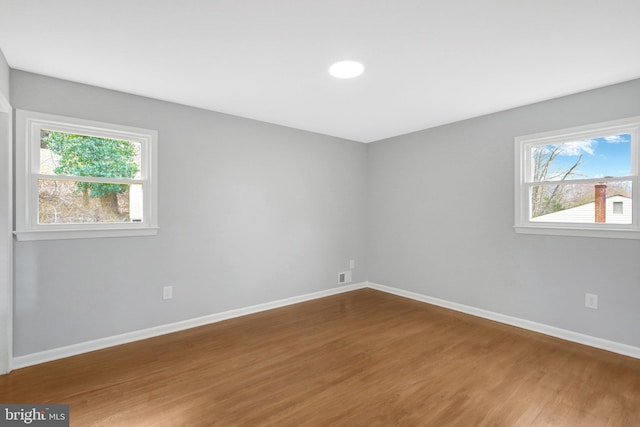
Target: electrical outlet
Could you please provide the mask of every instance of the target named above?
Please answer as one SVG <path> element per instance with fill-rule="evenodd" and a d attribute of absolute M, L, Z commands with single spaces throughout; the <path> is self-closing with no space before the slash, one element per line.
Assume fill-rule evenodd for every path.
<path fill-rule="evenodd" d="M 598 309 L 598 295 L 592 294 L 587 293 L 586 295 L 585 293 L 585 307 L 588 308 L 594 309 Z"/>
<path fill-rule="evenodd" d="M 350 260 L 349 263 L 349 269 L 354 269 L 355 267 L 355 260 Z"/>
<path fill-rule="evenodd" d="M 166 286 L 164 287 L 163 288 L 163 300 L 165 300 L 172 299 L 173 295 L 173 286 Z"/>

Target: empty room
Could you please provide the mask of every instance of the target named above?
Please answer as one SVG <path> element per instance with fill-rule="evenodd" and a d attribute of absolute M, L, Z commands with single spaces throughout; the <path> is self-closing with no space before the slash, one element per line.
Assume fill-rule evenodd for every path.
<path fill-rule="evenodd" d="M 0 426 L 640 426 L 640 3 L 636 0 L 457 0 L 444 2 L 409 0 L 135 0 L 0 0 Z"/>

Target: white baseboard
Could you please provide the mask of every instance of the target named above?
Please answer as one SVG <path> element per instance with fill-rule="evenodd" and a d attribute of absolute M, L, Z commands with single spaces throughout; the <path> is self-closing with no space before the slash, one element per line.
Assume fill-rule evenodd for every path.
<path fill-rule="evenodd" d="M 640 348 L 600 338 L 531 321 L 510 316 L 486 310 L 462 304 L 452 302 L 388 286 L 367 282 L 366 286 L 373 289 L 423 302 L 479 317 L 529 330 L 569 341 L 640 359 Z"/>
<path fill-rule="evenodd" d="M 462 304 L 452 302 L 392 287 L 369 282 L 362 282 L 256 305 L 232 310 L 141 330 L 85 342 L 12 358 L 11 368 L 16 369 L 85 353 L 196 327 L 246 315 L 364 288 L 369 288 L 487 319 L 585 345 L 640 359 L 640 348 L 595 337 L 490 311 Z"/>
<path fill-rule="evenodd" d="M 351 291 L 367 287 L 367 283 L 363 282 L 302 295 L 270 302 L 213 314 L 150 328 L 66 346 L 12 358 L 11 369 L 17 369 L 38 364 L 110 347 L 180 331 L 233 318 L 286 306 L 302 302 Z"/>

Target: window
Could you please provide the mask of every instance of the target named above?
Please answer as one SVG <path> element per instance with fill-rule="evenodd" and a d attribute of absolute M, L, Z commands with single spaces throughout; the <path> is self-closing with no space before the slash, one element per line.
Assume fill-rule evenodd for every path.
<path fill-rule="evenodd" d="M 613 214 L 624 214 L 623 203 L 622 201 L 617 201 L 619 202 L 614 201 L 613 204 Z"/>
<path fill-rule="evenodd" d="M 156 153 L 157 135 L 156 131 L 18 110 L 16 114 L 16 234 L 18 240 L 60 239 L 94 237 L 140 236 L 157 234 L 157 212 Z"/>
<path fill-rule="evenodd" d="M 638 211 L 638 169 L 640 117 L 526 136 L 516 137 L 515 230 L 521 233 L 600 237 L 640 238 L 640 227 Z"/>

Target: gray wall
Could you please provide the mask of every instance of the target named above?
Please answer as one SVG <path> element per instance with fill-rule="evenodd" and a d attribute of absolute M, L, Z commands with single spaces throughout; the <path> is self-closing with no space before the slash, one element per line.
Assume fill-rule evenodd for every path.
<path fill-rule="evenodd" d="M 356 259 L 354 282 L 365 281 L 365 247 L 366 145 L 297 130 L 59 80 L 14 70 L 11 74 L 12 107 L 159 130 L 159 235 L 154 237 L 17 242 L 15 253 L 15 357 L 48 349 L 336 287 L 338 272 L 346 270 L 350 259 Z M 162 286 L 174 284 L 174 300 L 162 301 Z"/>
<path fill-rule="evenodd" d="M 640 241 L 613 239 L 519 235 L 512 230 L 514 211 L 514 137 L 527 134 L 640 115 L 640 79 L 621 84 L 456 123 L 370 144 L 368 148 L 369 200 L 369 281 L 378 283 L 635 346 L 640 346 L 640 309 Z M 599 294 L 600 310 L 584 309 L 585 292 Z"/>
<path fill-rule="evenodd" d="M 9 67 L 2 51 L 0 49 L 0 91 L 8 101 L 10 99 L 10 95 L 9 91 L 10 85 L 9 81 L 10 71 Z"/>
<path fill-rule="evenodd" d="M 21 355 L 335 287 L 336 273 L 347 269 L 349 259 L 356 259 L 355 283 L 366 280 L 640 347 L 640 311 L 636 306 L 640 298 L 640 241 L 522 235 L 513 232 L 514 136 L 640 115 L 640 80 L 490 115 L 366 145 L 254 121 L 54 79 L 14 70 L 11 74 L 11 100 L 14 107 L 159 130 L 160 235 L 154 237 L 17 242 L 15 252 L 15 357 Z M 600 294 L 600 310 L 584 309 L 584 292 Z M 175 285 L 174 300 L 162 301 L 162 286 Z M 0 63 L 0 91 L 4 76 Z"/>

